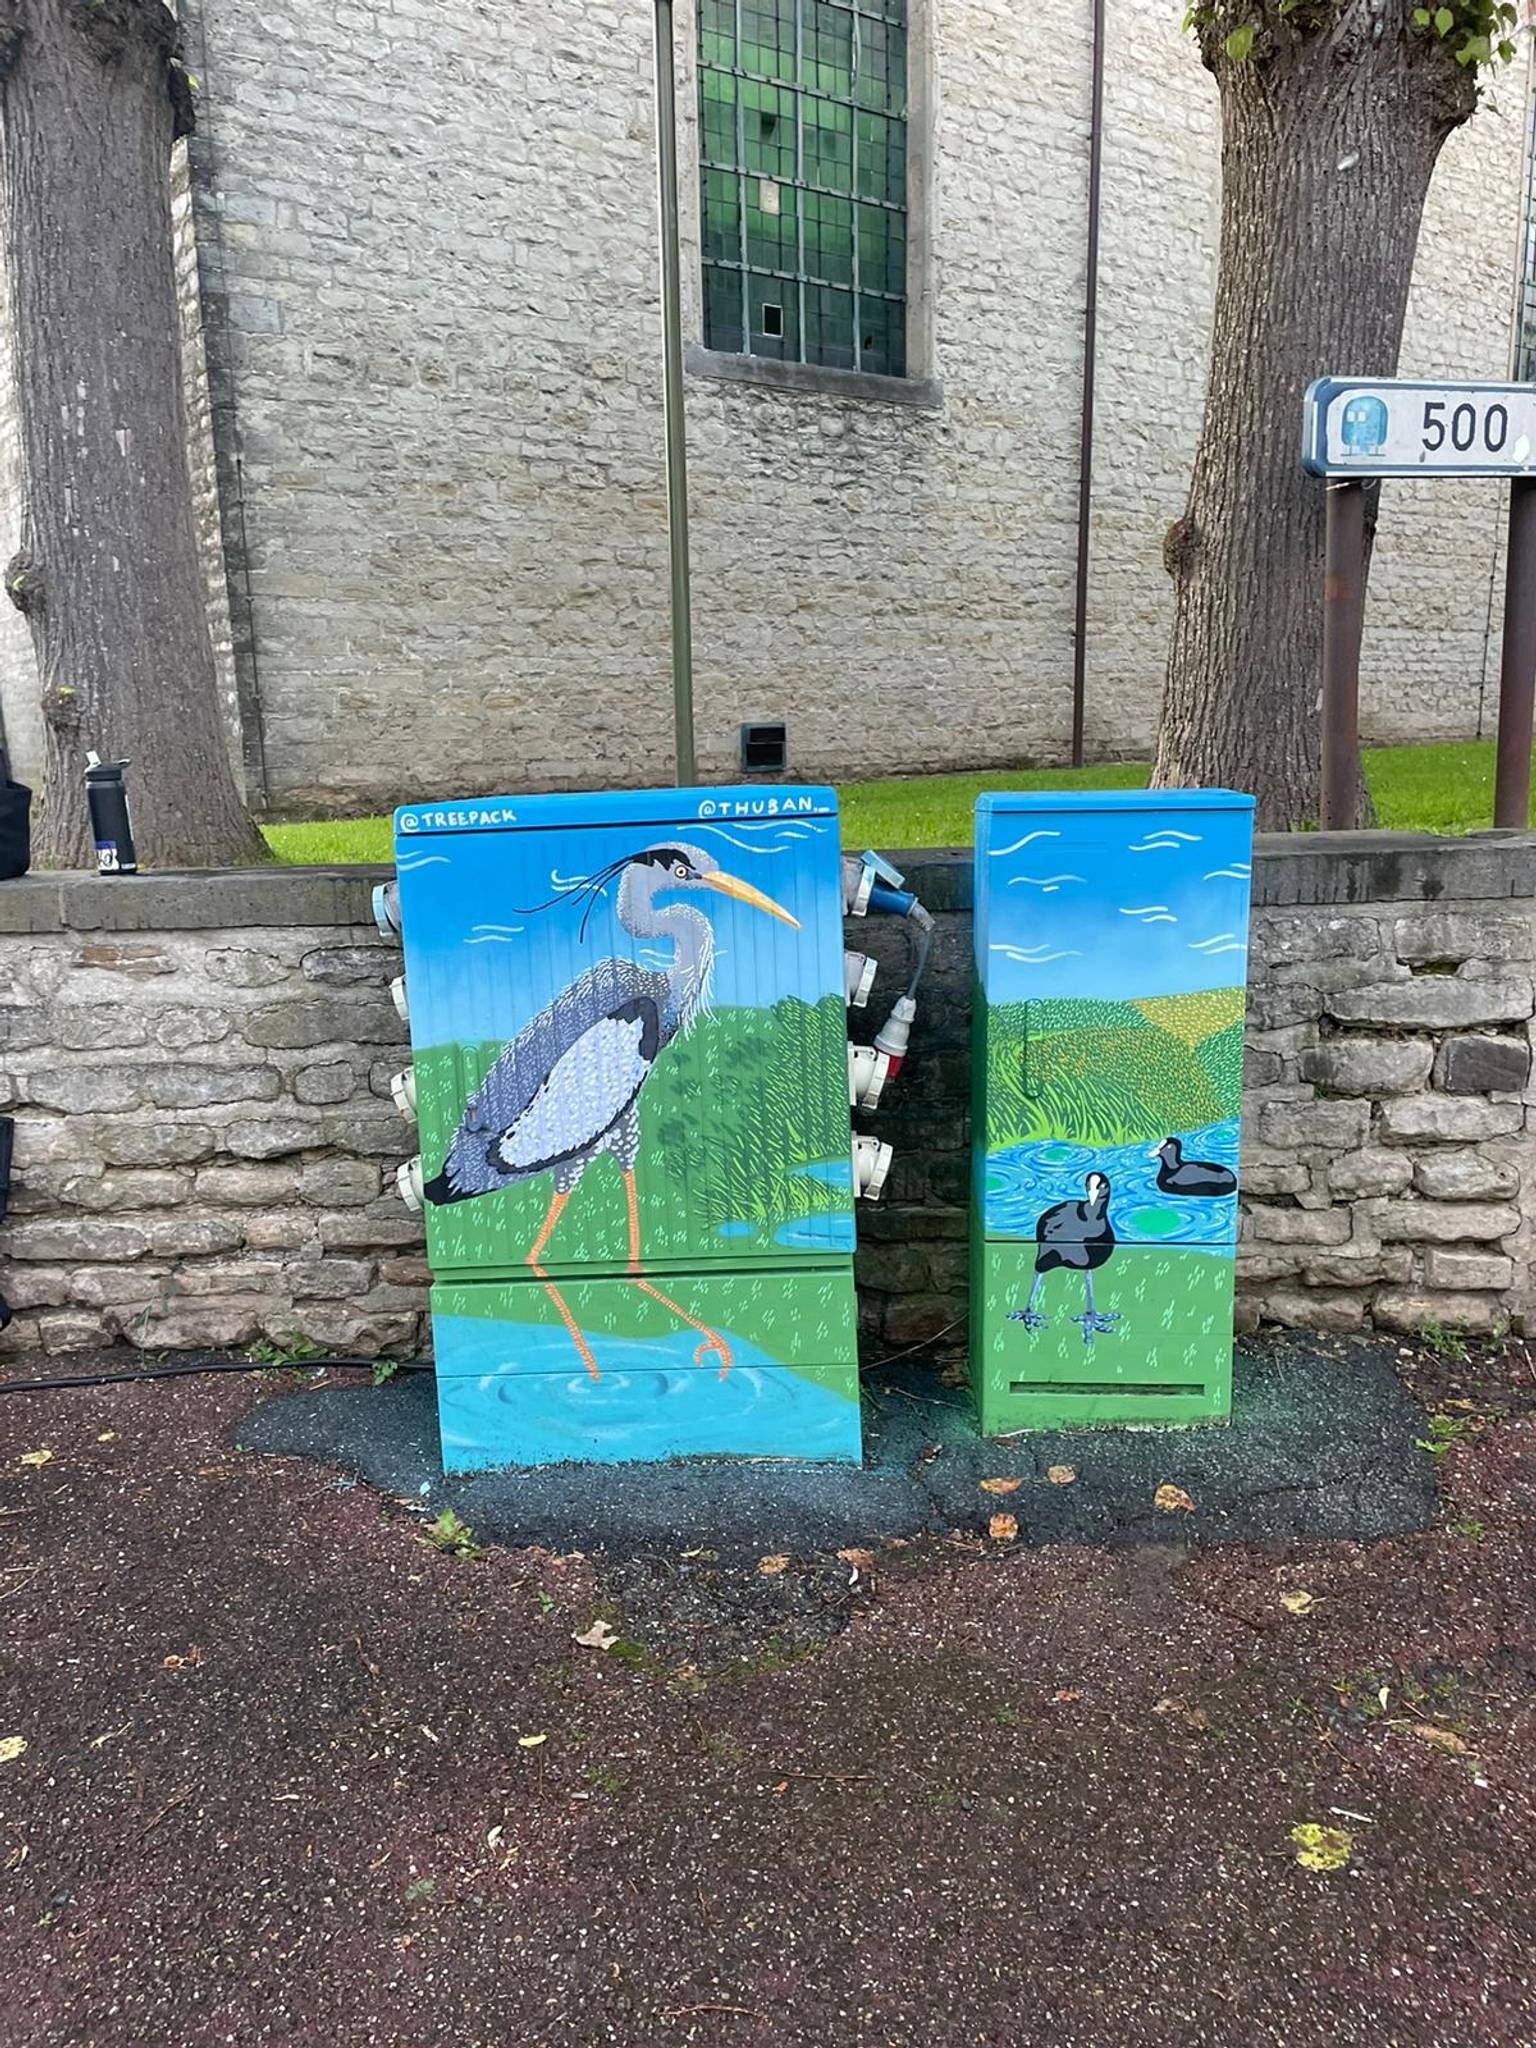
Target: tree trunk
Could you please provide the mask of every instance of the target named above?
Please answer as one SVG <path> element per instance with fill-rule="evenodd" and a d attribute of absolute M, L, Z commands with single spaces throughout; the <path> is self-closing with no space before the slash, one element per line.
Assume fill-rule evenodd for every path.
<path fill-rule="evenodd" d="M 179 320 L 168 185 L 172 142 L 191 127 L 190 84 L 179 64 L 174 17 L 161 0 L 0 0 L 0 223 L 14 325 L 23 503 L 21 549 L 3 573 L 8 596 L 27 616 L 39 667 L 47 732 L 45 800 L 35 848 L 40 865 L 94 865 L 83 784 L 86 750 L 126 760 L 140 859 L 160 865 L 214 865 L 263 859 L 266 847 L 242 807 L 225 745 L 199 561 L 182 402 Z"/>
<path fill-rule="evenodd" d="M 1222 227 L 1206 405 L 1186 514 L 1168 532 L 1164 558 L 1175 583 L 1176 609 L 1153 783 L 1162 786 L 1225 784 L 1256 793 L 1260 826 L 1281 830 L 1318 816 L 1324 482 L 1302 471 L 1299 454 L 1304 387 L 1316 376 L 1390 377 L 1396 372 L 1411 271 L 1429 181 L 1445 138 L 1476 108 L 1473 68 L 1457 66 L 1447 45 L 1411 29 L 1409 0 L 1346 0 L 1337 14 L 1304 8 L 1282 21 L 1267 8 L 1250 57 L 1236 63 L 1225 54 L 1224 37 L 1243 17 L 1222 14 L 1201 30 L 1202 57 L 1219 82 L 1223 121 Z"/>

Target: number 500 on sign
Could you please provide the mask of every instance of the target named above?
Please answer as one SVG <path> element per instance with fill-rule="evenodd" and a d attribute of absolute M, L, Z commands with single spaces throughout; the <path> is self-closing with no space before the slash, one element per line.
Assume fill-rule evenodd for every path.
<path fill-rule="evenodd" d="M 1329 477 L 1481 476 L 1536 476 L 1536 387 L 1517 384 L 1424 383 L 1405 380 L 1353 380 L 1328 378 L 1313 382 L 1305 396 L 1302 460 L 1307 470 Z"/>

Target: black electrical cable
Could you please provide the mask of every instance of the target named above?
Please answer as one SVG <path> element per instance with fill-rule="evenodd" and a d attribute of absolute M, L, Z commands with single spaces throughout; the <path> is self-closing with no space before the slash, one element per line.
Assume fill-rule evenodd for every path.
<path fill-rule="evenodd" d="M 419 1360 L 388 1361 L 353 1357 L 319 1357 L 288 1361 L 272 1360 L 213 1360 L 147 1367 L 123 1372 L 50 1377 L 27 1380 L 0 1380 L 0 1393 L 44 1391 L 76 1387 L 96 1387 L 203 1374 L 234 1372 L 264 1372 L 289 1369 L 312 1371 L 347 1368 L 373 1371 L 379 1364 L 392 1364 L 397 1372 L 434 1372 L 431 1362 Z"/>
<path fill-rule="evenodd" d="M 931 919 L 927 923 L 914 925 L 917 933 L 912 946 L 912 971 L 904 992 L 908 998 L 915 998 L 918 987 L 926 968 L 933 940 L 933 929 Z"/>

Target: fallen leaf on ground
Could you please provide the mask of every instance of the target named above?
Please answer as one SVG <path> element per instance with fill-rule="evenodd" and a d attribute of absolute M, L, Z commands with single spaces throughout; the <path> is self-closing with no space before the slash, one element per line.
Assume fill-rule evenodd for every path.
<path fill-rule="evenodd" d="M 40 1467 L 53 1459 L 54 1454 L 51 1449 L 44 1448 L 21 1454 L 18 1461 L 22 1466 L 31 1467 Z"/>
<path fill-rule="evenodd" d="M 983 1478 L 979 1483 L 980 1490 L 995 1495 L 1007 1495 L 1019 1490 L 1023 1483 L 1021 1478 L 1015 1477 Z"/>
<path fill-rule="evenodd" d="M 836 1553 L 839 1559 L 846 1563 L 856 1572 L 871 1572 L 876 1562 L 874 1553 L 866 1549 L 848 1548 L 840 1550 Z"/>
<path fill-rule="evenodd" d="M 1164 1483 L 1157 1488 L 1154 1497 L 1154 1508 L 1166 1512 L 1193 1512 L 1197 1505 L 1190 1495 L 1182 1489 L 1170 1483 Z"/>
<path fill-rule="evenodd" d="M 1280 1603 L 1293 1615 L 1304 1615 L 1315 1605 L 1315 1599 L 1312 1593 L 1303 1589 L 1280 1594 Z"/>
<path fill-rule="evenodd" d="M 1054 1464 L 1047 1469 L 1046 1476 L 1048 1482 L 1053 1485 L 1061 1486 L 1074 1483 L 1077 1477 L 1075 1468 L 1067 1464 Z"/>
<path fill-rule="evenodd" d="M 1060 1689 L 1049 1696 L 1048 1703 L 1057 1704 L 1070 1703 L 1078 1701 L 1083 1697 L 1081 1689 Z"/>
<path fill-rule="evenodd" d="M 1312 1823 L 1301 1823 L 1291 1829 L 1290 1838 L 1296 1845 L 1296 1860 L 1304 1868 L 1322 1872 L 1337 1870 L 1349 1863 L 1354 1840 L 1348 1831 Z"/>
<path fill-rule="evenodd" d="M 518 1746 L 525 1749 L 535 1748 L 545 1743 L 548 1739 L 546 1732 L 518 1737 Z"/>
<path fill-rule="evenodd" d="M 1165 1696 L 1156 1702 L 1153 1711 L 1159 1715 L 1176 1717 L 1187 1725 L 1201 1731 L 1210 1729 L 1210 1717 L 1203 1709 L 1191 1706 L 1176 1696 Z"/>
<path fill-rule="evenodd" d="M 26 1750 L 28 1746 L 25 1736 L 16 1735 L 0 1739 L 0 1763 L 7 1763 L 18 1759 Z"/>
<path fill-rule="evenodd" d="M 117 1437 L 117 1432 L 111 1430 L 107 1430 L 98 1434 L 96 1441 L 104 1443 L 107 1442 L 115 1441 Z"/>
<path fill-rule="evenodd" d="M 1453 1731 L 1430 1724 L 1414 1724 L 1411 1733 L 1452 1755 L 1466 1755 L 1470 1746 Z"/>
<path fill-rule="evenodd" d="M 593 1621 L 587 1630 L 573 1635 L 573 1641 L 579 1645 L 605 1651 L 618 1639 L 617 1632 L 600 1618 Z"/>
<path fill-rule="evenodd" d="M 485 1840 L 488 1847 L 494 1851 L 499 1845 L 503 1837 L 504 1829 L 500 1823 L 492 1826 L 487 1832 Z"/>
<path fill-rule="evenodd" d="M 790 1560 L 787 1555 L 773 1554 L 760 1558 L 757 1569 L 760 1575 L 774 1576 L 783 1573 L 788 1567 Z"/>
<path fill-rule="evenodd" d="M 1018 1533 L 1018 1525 L 1015 1517 L 1008 1514 L 994 1514 L 989 1518 L 988 1531 L 991 1538 L 999 1542 L 1015 1540 Z"/>

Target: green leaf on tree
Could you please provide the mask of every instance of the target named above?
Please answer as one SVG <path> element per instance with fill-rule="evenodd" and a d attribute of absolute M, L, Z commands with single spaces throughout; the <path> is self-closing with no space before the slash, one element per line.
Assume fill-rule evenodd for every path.
<path fill-rule="evenodd" d="M 1448 34 L 1454 25 L 1455 16 L 1448 7 L 1441 7 L 1434 16 L 1434 24 L 1439 36 L 1443 38 Z"/>
<path fill-rule="evenodd" d="M 1427 28 L 1431 23 L 1431 14 L 1427 8 L 1420 7 L 1414 9 L 1412 15 L 1412 23 L 1419 28 Z"/>
<path fill-rule="evenodd" d="M 1507 65 L 1513 62 L 1516 54 L 1514 43 L 1507 41 L 1501 41 L 1498 47 L 1498 54 L 1501 62 Z"/>
<path fill-rule="evenodd" d="M 1249 23 L 1236 28 L 1226 37 L 1224 46 L 1227 56 L 1235 63 L 1242 63 L 1249 57 L 1257 32 L 1255 24 Z"/>

